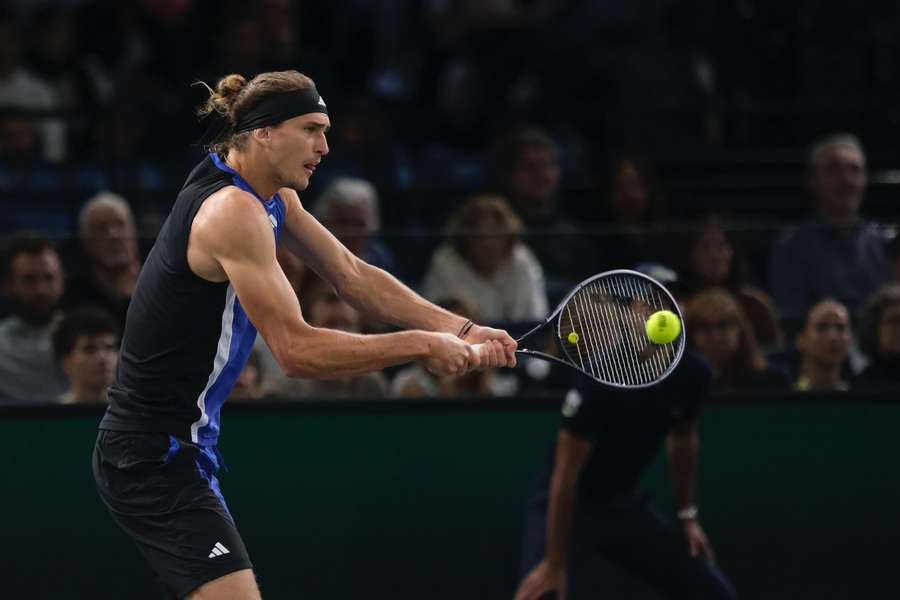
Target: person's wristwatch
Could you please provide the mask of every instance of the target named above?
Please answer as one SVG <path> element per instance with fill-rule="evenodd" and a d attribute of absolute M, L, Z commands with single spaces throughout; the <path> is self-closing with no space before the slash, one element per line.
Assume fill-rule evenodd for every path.
<path fill-rule="evenodd" d="M 696 520 L 698 515 L 698 509 L 696 505 L 691 505 L 680 509 L 677 513 L 677 518 L 682 521 Z"/>

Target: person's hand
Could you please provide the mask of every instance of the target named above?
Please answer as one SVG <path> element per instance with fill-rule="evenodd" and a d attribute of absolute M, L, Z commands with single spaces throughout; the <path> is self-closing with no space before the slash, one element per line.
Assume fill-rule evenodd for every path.
<path fill-rule="evenodd" d="M 515 352 L 517 348 L 517 343 L 506 331 L 489 327 L 473 325 L 464 338 L 465 341 L 473 345 L 480 344 L 490 341 L 498 342 L 503 348 L 503 357 L 502 361 L 495 364 L 489 364 L 479 368 L 507 367 L 514 367 L 516 364 L 516 359 Z"/>
<path fill-rule="evenodd" d="M 702 528 L 696 519 L 686 519 L 681 522 L 683 533 L 687 542 L 690 553 L 693 558 L 699 556 L 711 562 L 715 560 L 712 548 Z"/>
<path fill-rule="evenodd" d="M 566 592 L 566 580 L 567 574 L 565 569 L 551 566 L 548 561 L 542 560 L 522 581 L 515 595 L 514 600 L 543 600 L 549 593 L 556 591 L 556 600 L 565 600 Z"/>
<path fill-rule="evenodd" d="M 481 360 L 470 344 L 461 340 L 452 334 L 428 332 L 428 355 L 422 362 L 427 371 L 437 376 L 456 375 L 465 373 L 470 367 L 470 362 Z"/>

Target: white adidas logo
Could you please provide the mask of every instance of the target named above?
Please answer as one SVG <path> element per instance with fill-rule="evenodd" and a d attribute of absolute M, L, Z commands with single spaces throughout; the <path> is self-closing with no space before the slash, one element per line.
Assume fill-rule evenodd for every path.
<path fill-rule="evenodd" d="M 277 229 L 277 220 L 275 216 L 271 214 L 268 215 L 268 216 L 271 223 L 273 227 Z"/>
<path fill-rule="evenodd" d="M 318 100 L 318 104 L 322 106 L 327 108 L 325 103 L 324 99 L 320 96 Z"/>
<path fill-rule="evenodd" d="M 213 558 L 224 555 L 230 553 L 230 552 L 221 542 L 217 542 L 210 553 L 208 558 Z"/>

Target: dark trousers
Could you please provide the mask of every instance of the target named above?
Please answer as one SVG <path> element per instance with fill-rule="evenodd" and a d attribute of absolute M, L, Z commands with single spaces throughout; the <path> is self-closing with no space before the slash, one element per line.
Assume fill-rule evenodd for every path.
<path fill-rule="evenodd" d="M 715 565 L 703 559 L 691 557 L 685 540 L 673 525 L 667 522 L 641 497 L 635 494 L 626 494 L 604 503 L 590 503 L 581 501 L 573 519 L 569 571 L 569 600 L 580 600 L 598 597 L 601 591 L 610 592 L 607 579 L 611 570 L 603 568 L 602 561 L 617 566 L 671 600 L 732 600 L 737 597 L 731 584 Z M 525 516 L 522 567 L 523 578 L 544 556 L 546 534 L 546 502 L 540 501 L 529 505 Z"/>

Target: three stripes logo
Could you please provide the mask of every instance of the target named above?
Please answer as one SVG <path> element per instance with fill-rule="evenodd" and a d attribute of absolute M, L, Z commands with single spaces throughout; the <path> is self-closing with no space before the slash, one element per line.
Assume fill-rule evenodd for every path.
<path fill-rule="evenodd" d="M 208 557 L 209 558 L 213 558 L 224 555 L 231 552 L 220 542 L 216 542 L 215 546 L 212 549 Z"/>

